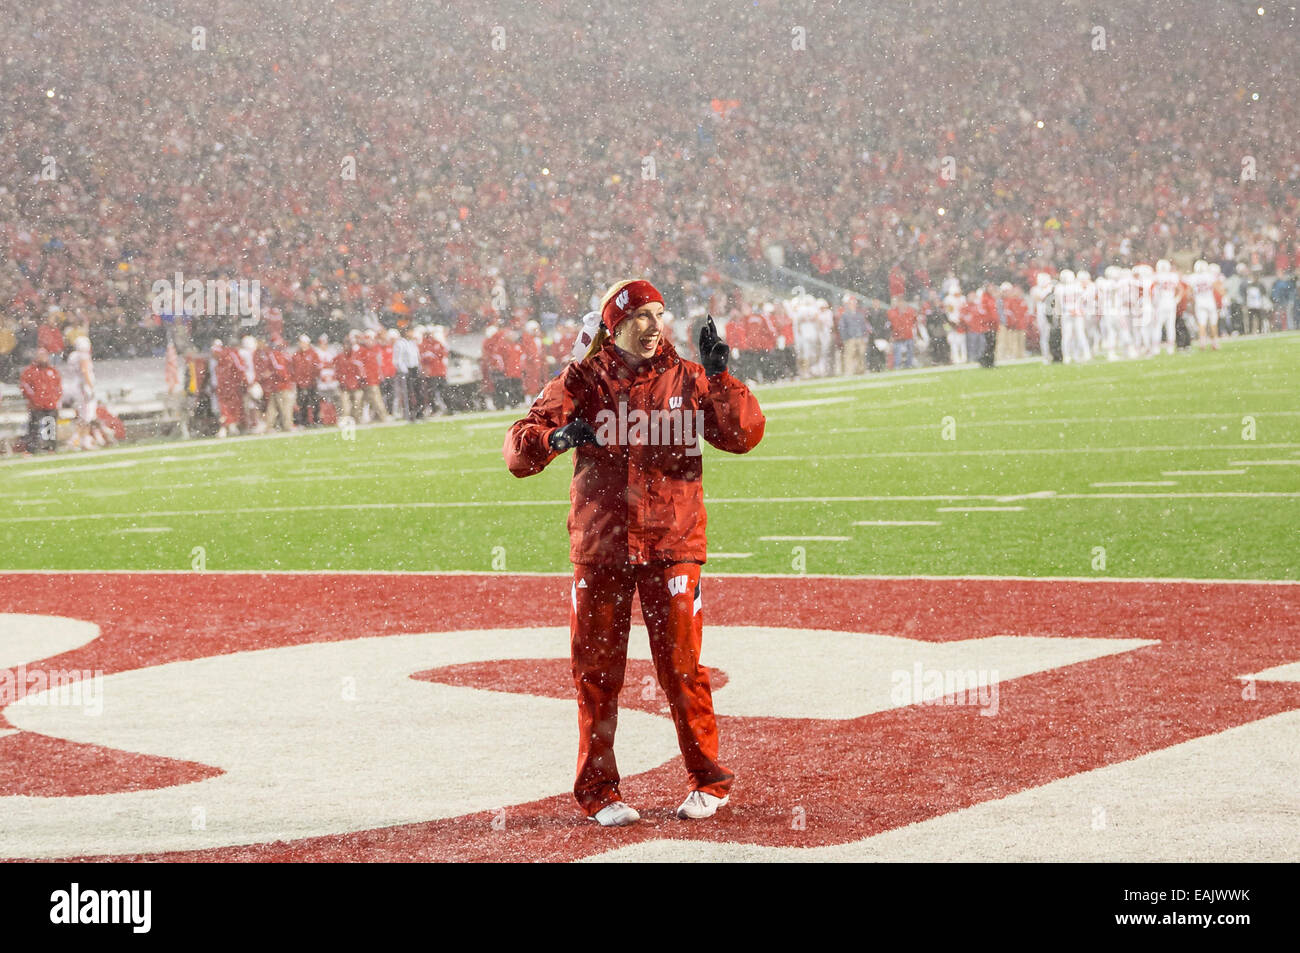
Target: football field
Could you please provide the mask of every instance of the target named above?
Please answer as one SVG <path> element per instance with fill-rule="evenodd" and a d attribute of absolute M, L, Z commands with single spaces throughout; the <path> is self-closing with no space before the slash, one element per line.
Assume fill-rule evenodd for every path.
<path fill-rule="evenodd" d="M 509 475 L 500 454 L 511 412 L 272 437 L 169 443 L 0 464 L 0 857 L 188 861 L 814 861 L 1298 861 L 1300 733 L 1300 410 L 1296 407 L 1300 335 L 1278 335 L 1188 354 L 1131 362 L 926 371 L 758 388 L 768 425 L 763 443 L 744 457 L 704 450 L 710 557 L 703 584 L 703 662 L 711 672 L 722 762 L 737 775 L 729 805 L 707 822 L 677 820 L 685 773 L 640 616 L 635 613 L 616 735 L 622 795 L 643 817 L 630 828 L 603 829 L 583 819 L 571 795 L 578 734 L 569 656 L 568 457 L 525 481 Z"/>
<path fill-rule="evenodd" d="M 1276 335 L 1202 352 L 1138 361 L 1045 367 L 1039 364 L 895 374 L 757 389 L 768 424 L 761 446 L 741 457 L 705 448 L 705 483 L 711 572 L 861 575 L 1102 576 L 1136 578 L 1300 579 L 1296 534 L 1300 514 L 1300 335 Z M 565 571 L 568 566 L 566 519 L 571 459 L 560 457 L 543 474 L 519 481 L 508 473 L 500 456 L 503 433 L 517 411 L 271 439 L 214 440 L 0 464 L 0 569 L 423 571 Z"/>

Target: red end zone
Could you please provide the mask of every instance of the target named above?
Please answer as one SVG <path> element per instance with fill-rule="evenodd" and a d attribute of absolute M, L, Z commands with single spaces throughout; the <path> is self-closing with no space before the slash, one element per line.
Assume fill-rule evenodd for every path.
<path fill-rule="evenodd" d="M 507 804 L 509 824 L 497 830 L 483 811 L 440 820 L 279 842 L 179 852 L 115 855 L 123 859 L 239 861 L 569 860 L 649 839 L 672 838 L 800 847 L 849 842 L 1300 708 L 1300 684 L 1260 681 L 1253 699 L 1244 700 L 1240 676 L 1300 660 L 1300 586 L 1263 584 L 990 580 L 705 577 L 705 657 L 709 661 L 709 626 L 756 626 L 865 632 L 935 643 L 998 636 L 1074 637 L 1159 640 L 1154 645 L 1004 681 L 999 716 L 985 719 L 969 708 L 911 705 L 846 720 L 720 716 L 723 759 L 739 778 L 730 807 L 707 824 L 685 825 L 670 815 L 683 793 L 681 758 L 624 778 L 623 795 L 642 809 L 644 823 L 618 832 L 599 829 L 582 819 L 568 790 L 532 802 Z M 97 623 L 101 636 L 80 648 L 40 661 L 41 667 L 122 672 L 252 650 L 426 632 L 568 625 L 568 576 L 50 573 L 0 575 L 0 612 L 71 617 Z M 222 773 L 222 766 L 113 750 L 22 731 L 0 738 L 0 795 L 75 796 L 181 786 Z M 562 661 L 517 659 L 410 670 L 414 679 L 555 699 L 573 698 Z M 623 696 L 625 709 L 654 710 L 636 692 L 645 666 L 632 660 Z M 796 832 L 789 823 L 793 802 L 818 821 Z"/>

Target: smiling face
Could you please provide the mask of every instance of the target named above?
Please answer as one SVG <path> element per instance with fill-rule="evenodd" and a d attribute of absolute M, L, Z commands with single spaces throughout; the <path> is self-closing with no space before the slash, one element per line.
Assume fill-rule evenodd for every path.
<path fill-rule="evenodd" d="M 639 308 L 617 326 L 614 335 L 614 343 L 622 350 L 642 359 L 653 357 L 659 345 L 662 333 L 661 319 L 664 311 L 664 304 L 657 302 L 648 302 Z"/>

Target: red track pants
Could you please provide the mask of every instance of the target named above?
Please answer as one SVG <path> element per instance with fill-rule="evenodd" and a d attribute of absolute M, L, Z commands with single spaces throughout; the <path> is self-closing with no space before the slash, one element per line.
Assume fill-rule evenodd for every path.
<path fill-rule="evenodd" d="M 575 566 L 572 594 L 571 631 L 572 667 L 579 705 L 579 751 L 574 794 L 588 816 L 619 799 L 619 777 L 613 747 L 618 711 L 618 694 L 623 687 L 633 594 L 639 593 L 658 681 L 667 698 L 692 788 L 725 797 L 735 776 L 718 762 L 718 735 L 708 670 L 699 665 L 702 629 L 699 588 L 701 566 L 697 562 L 619 567 Z"/>

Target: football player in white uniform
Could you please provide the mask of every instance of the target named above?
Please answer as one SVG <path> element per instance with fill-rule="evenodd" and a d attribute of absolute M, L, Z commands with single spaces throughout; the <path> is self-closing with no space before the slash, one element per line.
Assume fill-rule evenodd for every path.
<path fill-rule="evenodd" d="M 947 336 L 952 364 L 962 364 L 967 362 L 965 331 L 962 321 L 962 312 L 965 302 L 965 298 L 957 284 L 953 282 L 943 300 L 943 306 L 948 327 Z"/>
<path fill-rule="evenodd" d="M 1151 330 L 1150 345 L 1152 353 L 1158 353 L 1162 330 L 1165 335 L 1168 355 L 1174 354 L 1176 347 L 1176 336 L 1175 327 L 1180 279 L 1168 260 L 1161 259 L 1157 263 L 1151 286 L 1155 323 Z"/>
<path fill-rule="evenodd" d="M 1064 269 L 1060 272 L 1058 282 L 1055 289 L 1057 311 L 1061 324 L 1063 362 L 1067 364 L 1090 359 L 1085 329 L 1085 316 L 1083 312 L 1080 285 L 1073 271 L 1069 269 Z"/>
<path fill-rule="evenodd" d="M 1117 279 L 1118 271 L 1117 266 L 1107 266 L 1094 283 L 1101 324 L 1101 345 L 1106 352 L 1107 360 L 1117 360 L 1116 344 L 1119 332 L 1117 315 L 1118 311 L 1119 287 Z"/>
<path fill-rule="evenodd" d="M 1218 308 L 1214 293 L 1215 277 L 1207 262 L 1203 260 L 1197 260 L 1193 267 L 1193 273 L 1187 277 L 1187 282 L 1192 291 L 1194 311 L 1199 330 L 1200 349 L 1205 350 L 1211 341 L 1214 349 L 1218 350 Z"/>
<path fill-rule="evenodd" d="M 1130 285 L 1130 306 L 1135 316 L 1136 336 L 1140 354 L 1145 357 L 1153 356 L 1159 348 L 1152 346 L 1153 328 L 1155 320 L 1152 298 L 1152 281 L 1155 273 L 1149 264 L 1137 264 L 1132 270 L 1132 279 Z M 1158 333 L 1154 334 L 1158 346 Z"/>
<path fill-rule="evenodd" d="M 69 368 L 74 374 L 73 386 L 69 389 L 76 399 L 76 428 L 75 445 L 77 449 L 88 450 L 107 443 L 97 424 L 98 404 L 95 387 L 95 376 L 91 354 L 91 341 L 85 336 L 76 339 L 73 352 L 68 362 Z"/>
<path fill-rule="evenodd" d="M 1052 359 L 1049 345 L 1050 325 L 1048 318 L 1048 299 L 1054 294 L 1052 278 L 1044 272 L 1040 272 L 1036 277 L 1035 284 L 1030 293 L 1031 302 L 1033 306 L 1038 330 L 1040 353 L 1044 364 L 1050 364 Z"/>
<path fill-rule="evenodd" d="M 1097 289 L 1088 271 L 1082 270 L 1075 274 L 1080 288 L 1080 303 L 1084 318 L 1085 338 L 1088 344 L 1088 355 L 1087 359 L 1091 359 L 1092 354 L 1101 350 L 1100 310 Z"/>

